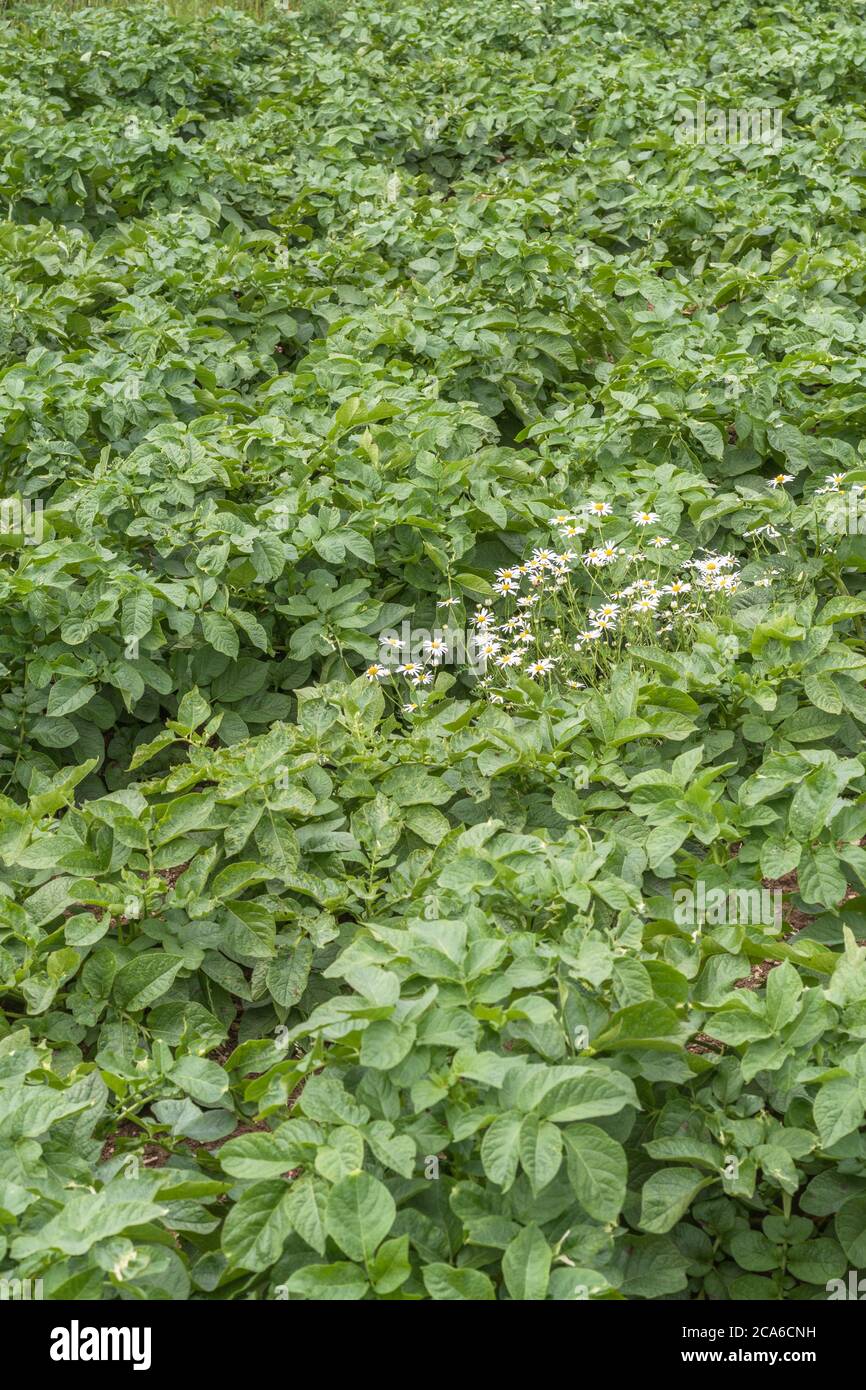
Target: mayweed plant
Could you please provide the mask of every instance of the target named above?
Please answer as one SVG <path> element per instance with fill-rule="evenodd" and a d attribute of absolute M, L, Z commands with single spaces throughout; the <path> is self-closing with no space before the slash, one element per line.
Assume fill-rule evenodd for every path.
<path fill-rule="evenodd" d="M 497 569 L 491 583 L 495 599 L 475 611 L 473 622 L 485 668 L 480 685 L 496 703 L 517 673 L 533 680 L 552 679 L 576 690 L 602 682 L 631 648 L 650 642 L 686 649 L 697 624 L 714 618 L 741 586 L 739 567 L 733 555 L 702 550 L 683 559 L 681 544 L 660 530 L 657 512 L 638 509 L 618 517 L 610 501 L 592 500 L 551 518 L 554 545 L 534 548 L 526 561 Z"/>

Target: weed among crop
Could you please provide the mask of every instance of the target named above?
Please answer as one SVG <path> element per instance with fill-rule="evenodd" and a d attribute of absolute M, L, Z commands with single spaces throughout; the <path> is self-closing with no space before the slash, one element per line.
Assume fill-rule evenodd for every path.
<path fill-rule="evenodd" d="M 523 562 L 499 568 L 491 582 L 493 602 L 476 610 L 474 647 L 483 667 L 482 688 L 495 699 L 517 673 L 535 680 L 550 677 L 573 689 L 606 682 L 627 655 L 645 642 L 655 642 L 677 649 L 687 649 L 700 624 L 721 616 L 725 599 L 737 593 L 741 581 L 733 556 L 702 551 L 683 559 L 681 545 L 665 534 L 642 534 L 660 520 L 655 512 L 641 510 L 617 519 L 609 502 L 580 503 L 575 514 L 563 514 L 552 520 L 558 531 L 552 546 L 535 547 Z M 604 528 L 588 534 L 591 521 L 603 522 Z M 575 519 L 582 515 L 588 519 L 582 524 Z"/>

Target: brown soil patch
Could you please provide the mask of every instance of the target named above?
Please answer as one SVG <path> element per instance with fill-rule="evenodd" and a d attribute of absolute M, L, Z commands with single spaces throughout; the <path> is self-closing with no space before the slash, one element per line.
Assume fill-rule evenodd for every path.
<path fill-rule="evenodd" d="M 768 959 L 752 965 L 749 975 L 734 981 L 733 988 L 760 990 L 765 986 L 769 972 L 783 962 Z M 788 942 L 805 928 L 812 919 L 810 915 L 786 902 L 783 908 L 783 919 L 788 928 L 781 939 Z M 685 1049 L 695 1054 L 724 1053 L 724 1044 L 705 1033 L 698 1033 Z M 773 891 L 780 891 L 786 895 L 796 893 L 799 887 L 796 869 L 777 879 L 761 879 L 762 888 Z M 858 896 L 858 892 L 849 886 L 841 902 Z M 734 857 L 740 846 L 736 845 L 731 848 Z M 866 844 L 866 839 L 860 843 Z"/>

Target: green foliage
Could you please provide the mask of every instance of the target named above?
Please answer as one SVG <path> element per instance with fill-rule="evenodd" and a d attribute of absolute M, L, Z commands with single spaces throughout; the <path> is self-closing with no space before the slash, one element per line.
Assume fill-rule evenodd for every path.
<path fill-rule="evenodd" d="M 856 506 L 866 475 L 861 423 L 864 325 L 862 23 L 843 5 L 668 4 L 359 1 L 177 19 L 159 7 L 4 11 L 0 269 L 0 425 L 4 498 L 0 550 L 0 1277 L 41 1278 L 48 1299 L 814 1299 L 866 1258 L 866 690 L 866 550 L 856 526 L 841 535 L 830 508 Z M 549 546 L 555 515 L 576 516 L 569 598 L 543 594 L 532 626 L 539 653 L 574 651 L 569 623 L 635 579 L 621 555 L 599 583 L 586 548 L 635 540 L 636 512 L 662 528 L 652 576 L 664 584 L 720 555 L 737 582 L 663 631 L 652 618 L 586 639 L 569 667 L 482 677 L 465 662 L 426 663 L 425 684 L 377 670 L 383 631 L 469 625 L 500 571 Z M 699 101 L 782 112 L 778 147 L 684 144 L 676 114 Z"/>

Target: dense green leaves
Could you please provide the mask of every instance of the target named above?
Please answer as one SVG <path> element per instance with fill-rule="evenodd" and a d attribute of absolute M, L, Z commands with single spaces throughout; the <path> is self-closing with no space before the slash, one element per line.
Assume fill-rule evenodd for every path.
<path fill-rule="evenodd" d="M 0 685 L 0 1276 L 42 1279 L 46 1297 L 433 1301 L 814 1298 L 866 1258 L 866 542 L 863 535 L 863 20 L 847 6 L 687 5 L 537 3 L 301 0 L 300 6 L 177 18 L 157 4 L 66 10 L 13 6 L 0 24 L 4 148 L 0 237 Z M 737 120 L 764 109 L 781 117 L 778 140 L 683 138 L 696 96 Z"/>

